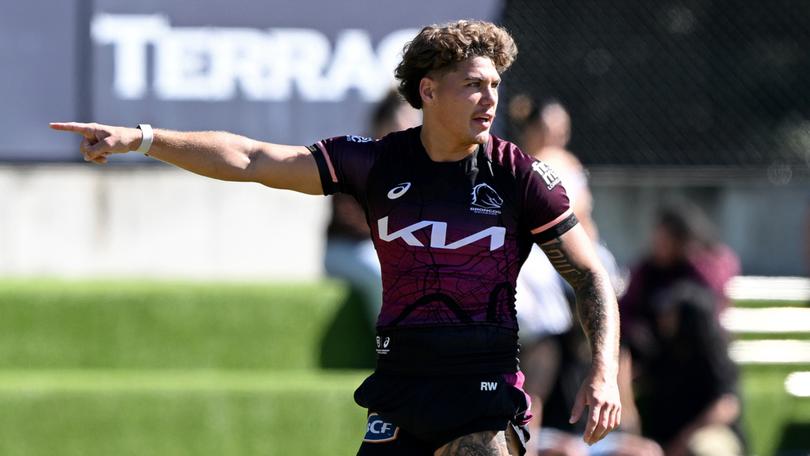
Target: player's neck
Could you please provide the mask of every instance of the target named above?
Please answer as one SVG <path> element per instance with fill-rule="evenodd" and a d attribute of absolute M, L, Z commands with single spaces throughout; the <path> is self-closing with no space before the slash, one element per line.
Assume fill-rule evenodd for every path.
<path fill-rule="evenodd" d="M 435 162 L 452 162 L 462 160 L 474 152 L 479 144 L 467 144 L 460 142 L 455 138 L 450 137 L 440 128 L 432 127 L 427 122 L 421 127 L 420 137 L 422 144 L 431 160 Z"/>

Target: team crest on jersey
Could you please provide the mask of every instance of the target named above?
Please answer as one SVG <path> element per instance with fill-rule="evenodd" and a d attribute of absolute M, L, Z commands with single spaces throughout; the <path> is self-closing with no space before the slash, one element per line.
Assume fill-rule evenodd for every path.
<path fill-rule="evenodd" d="M 376 413 L 372 413 L 368 415 L 367 430 L 364 438 L 364 442 L 379 443 L 390 442 L 396 440 L 399 428 L 394 424 L 384 420 Z"/>
<path fill-rule="evenodd" d="M 359 143 L 363 143 L 372 142 L 373 138 L 361 136 L 353 135 L 347 135 L 346 138 L 347 141 L 352 142 Z"/>
<path fill-rule="evenodd" d="M 487 215 L 497 215 L 501 214 L 501 207 L 503 204 L 503 200 L 494 189 L 489 184 L 483 183 L 475 186 L 472 192 L 472 200 L 470 210 L 475 213 Z"/>
<path fill-rule="evenodd" d="M 545 163 L 541 161 L 537 161 L 532 164 L 533 170 L 537 172 L 543 179 L 546 185 L 548 190 L 550 190 L 560 183 L 561 179 L 553 169 Z"/>

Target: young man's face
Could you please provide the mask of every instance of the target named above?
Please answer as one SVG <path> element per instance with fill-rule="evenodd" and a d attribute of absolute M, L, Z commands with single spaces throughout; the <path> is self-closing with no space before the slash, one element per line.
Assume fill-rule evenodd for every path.
<path fill-rule="evenodd" d="M 465 144 L 482 144 L 488 141 L 490 129 L 495 116 L 498 99 L 498 88 L 501 79 L 491 59 L 484 57 L 474 57 L 457 64 L 453 70 L 445 72 L 432 79 L 435 97 L 425 108 L 432 111 L 432 116 L 442 129 L 456 141 Z"/>

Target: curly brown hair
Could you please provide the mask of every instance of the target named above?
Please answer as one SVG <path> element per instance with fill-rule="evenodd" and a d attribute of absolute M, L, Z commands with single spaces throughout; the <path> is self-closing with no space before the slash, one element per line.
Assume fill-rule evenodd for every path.
<path fill-rule="evenodd" d="M 404 47 L 402 60 L 395 70 L 395 77 L 400 81 L 398 90 L 409 104 L 418 110 L 423 106 L 419 90 L 420 80 L 431 72 L 440 72 L 450 70 L 459 62 L 478 56 L 491 58 L 499 74 L 510 68 L 517 54 L 517 47 L 513 39 L 506 30 L 490 22 L 469 20 L 461 20 L 451 23 L 424 27 L 415 38 Z"/>

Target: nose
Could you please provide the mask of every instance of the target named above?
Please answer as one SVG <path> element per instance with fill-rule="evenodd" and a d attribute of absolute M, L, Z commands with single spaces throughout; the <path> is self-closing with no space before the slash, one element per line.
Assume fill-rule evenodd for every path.
<path fill-rule="evenodd" d="M 485 88 L 482 92 L 481 104 L 488 107 L 497 105 L 498 100 L 498 91 L 497 87 L 492 87 L 490 86 Z"/>

